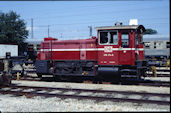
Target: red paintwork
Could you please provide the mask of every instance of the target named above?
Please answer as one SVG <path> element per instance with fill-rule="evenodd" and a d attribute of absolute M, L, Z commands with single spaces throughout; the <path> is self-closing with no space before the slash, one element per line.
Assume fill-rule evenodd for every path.
<path fill-rule="evenodd" d="M 75 40 L 66 40 L 54 41 L 50 41 L 42 42 L 41 45 L 41 49 L 50 49 L 47 51 L 40 51 L 38 55 L 38 59 L 41 60 L 50 60 L 52 56 L 53 61 L 54 60 L 97 60 L 97 51 L 88 51 L 82 50 L 81 52 L 81 49 L 86 49 L 84 48 L 92 49 L 96 49 L 96 43 L 95 45 L 96 39 L 97 38 L 93 38 L 89 39 Z M 51 42 L 52 44 L 52 55 L 51 52 Z M 55 51 L 58 50 L 59 50 L 60 48 L 60 51 Z M 70 49 L 71 50 L 69 50 L 66 49 Z M 68 50 L 67 51 L 66 51 L 64 50 Z"/>
<path fill-rule="evenodd" d="M 135 38 L 134 40 L 135 33 L 133 32 L 134 33 L 129 33 L 130 40 L 129 41 L 129 46 L 130 47 L 126 48 L 121 47 L 121 34 L 122 30 L 119 30 L 118 33 L 118 45 L 109 45 L 113 47 L 113 49 L 118 49 L 118 52 L 117 50 L 110 53 L 111 52 L 107 53 L 103 52 L 105 51 L 99 51 L 98 54 L 98 64 L 101 65 L 135 65 L 135 50 L 130 50 L 133 48 L 135 48 Z M 98 48 L 103 48 L 107 45 L 99 45 L 98 43 Z M 108 54 L 106 57 L 105 54 Z"/>
<path fill-rule="evenodd" d="M 54 41 L 58 40 L 58 39 L 50 37 L 46 37 L 48 38 L 44 38 L 44 41 L 49 41 L 53 40 Z"/>
<path fill-rule="evenodd" d="M 86 60 L 90 60 L 97 61 L 97 64 L 100 65 L 135 65 L 135 61 L 138 60 L 143 60 L 144 58 L 144 51 L 138 49 L 143 49 L 143 44 L 138 44 L 140 45 L 135 46 L 135 30 L 131 32 L 128 30 L 126 31 L 129 31 L 129 47 L 127 48 L 123 48 L 121 45 L 121 35 L 123 30 L 118 30 L 118 45 L 99 45 L 98 40 L 99 37 L 93 37 L 89 39 L 69 40 L 58 40 L 54 38 L 48 37 L 50 38 L 45 38 L 43 42 L 41 42 L 41 49 L 38 53 L 38 55 L 37 59 L 40 60 Z"/>

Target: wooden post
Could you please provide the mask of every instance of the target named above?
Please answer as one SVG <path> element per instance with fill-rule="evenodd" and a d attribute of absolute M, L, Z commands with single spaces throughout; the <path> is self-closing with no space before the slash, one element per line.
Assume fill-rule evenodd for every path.
<path fill-rule="evenodd" d="M 167 60 L 166 67 L 167 70 L 169 66 L 170 68 L 170 60 Z"/>
<path fill-rule="evenodd" d="M 17 80 L 19 80 L 20 73 L 18 71 L 17 74 Z"/>
<path fill-rule="evenodd" d="M 152 70 L 154 77 L 157 77 L 156 68 L 155 66 L 150 67 L 152 68 Z"/>

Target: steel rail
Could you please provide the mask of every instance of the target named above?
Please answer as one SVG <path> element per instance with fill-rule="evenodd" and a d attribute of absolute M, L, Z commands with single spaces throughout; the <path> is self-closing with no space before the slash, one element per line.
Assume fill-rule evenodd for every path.
<path fill-rule="evenodd" d="M 20 88 L 20 90 L 19 91 L 5 90 L 0 90 L 0 93 L 5 94 L 12 94 L 20 96 L 24 95 L 37 96 L 52 97 L 69 98 L 89 99 L 101 100 L 118 101 L 134 102 L 137 103 L 148 103 L 164 105 L 170 105 L 170 101 L 156 100 L 148 100 L 148 97 L 154 96 L 158 96 L 162 98 L 170 98 L 170 94 L 165 94 L 153 93 L 137 92 L 133 92 L 127 91 L 129 92 L 123 91 L 118 91 L 100 90 L 80 89 L 62 88 L 43 87 L 38 87 L 20 86 L 11 86 L 7 88 L 17 89 Z M 143 97 L 143 99 L 137 99 L 123 98 L 109 97 L 109 94 L 106 98 L 106 96 L 97 96 L 87 95 L 89 96 L 79 95 L 79 94 L 83 92 L 86 92 L 101 93 L 119 94 L 126 95 L 126 97 L 132 95 L 139 95 Z M 55 91 L 57 90 L 59 90 L 62 92 L 58 94 L 52 94 L 47 92 Z M 25 89 L 36 89 L 35 91 L 27 92 L 23 92 L 24 88 Z M 71 91 L 76 92 L 73 94 L 63 94 L 67 92 L 67 91 Z M 36 91 L 48 91 L 45 93 L 39 93 Z M 0 88 L 4 88 L 6 87 L 2 87 Z M 21 90 L 22 88 L 23 90 Z"/>
<path fill-rule="evenodd" d="M 170 82 L 162 81 L 155 81 L 149 80 L 139 81 L 131 80 L 133 81 L 129 80 L 127 81 L 122 81 L 122 83 L 120 84 L 125 85 L 133 85 L 142 86 L 146 86 L 161 87 L 170 87 Z M 22 77 L 18 80 L 20 80 L 23 81 L 21 80 L 32 81 L 53 81 L 54 79 L 52 77 L 48 78 L 44 78 L 40 79 L 42 78 L 32 77 Z M 95 84 L 92 82 L 84 82 L 84 81 L 81 83 L 88 84 Z M 110 82 L 102 82 L 102 84 L 113 84 Z M 17 80 L 16 78 L 12 78 L 12 80 Z M 128 82 L 130 84 L 124 84 Z M 134 84 L 135 83 L 137 84 Z"/>

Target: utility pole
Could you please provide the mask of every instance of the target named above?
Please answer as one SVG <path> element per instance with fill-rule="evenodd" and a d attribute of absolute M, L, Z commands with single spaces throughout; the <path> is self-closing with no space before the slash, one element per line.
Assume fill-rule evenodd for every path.
<path fill-rule="evenodd" d="M 62 32 L 61 34 L 61 40 L 62 38 Z"/>
<path fill-rule="evenodd" d="M 48 25 L 48 38 L 49 36 L 49 29 L 50 25 Z"/>
<path fill-rule="evenodd" d="M 33 18 L 31 18 L 31 37 L 33 40 Z"/>
<path fill-rule="evenodd" d="M 92 26 L 88 26 L 88 27 L 90 30 L 90 35 L 89 35 L 91 38 L 92 34 Z"/>

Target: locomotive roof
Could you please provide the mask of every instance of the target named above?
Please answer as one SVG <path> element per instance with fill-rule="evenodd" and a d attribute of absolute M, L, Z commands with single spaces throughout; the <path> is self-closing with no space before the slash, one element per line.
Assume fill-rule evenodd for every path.
<path fill-rule="evenodd" d="M 96 27 L 95 29 L 99 30 L 103 30 L 114 29 L 112 30 L 117 29 L 115 30 L 122 29 L 128 29 L 126 30 L 133 29 L 143 29 L 141 30 L 145 31 L 145 29 L 143 25 L 117 25 L 115 26 L 108 26 Z"/>

